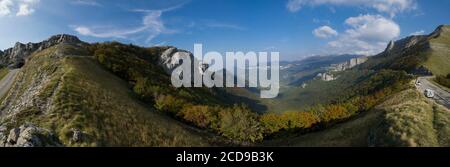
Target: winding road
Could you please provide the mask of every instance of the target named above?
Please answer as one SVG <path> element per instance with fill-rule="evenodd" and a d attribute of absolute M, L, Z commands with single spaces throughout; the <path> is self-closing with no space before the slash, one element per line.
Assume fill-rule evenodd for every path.
<path fill-rule="evenodd" d="M 417 79 L 419 84 L 418 85 L 416 81 L 416 86 L 420 92 L 424 93 L 426 89 L 429 89 L 434 91 L 435 95 L 433 98 L 436 102 L 440 104 L 446 106 L 444 107 L 450 108 L 450 93 L 446 90 L 438 86 L 434 83 L 429 81 L 430 77 L 420 77 Z"/>
<path fill-rule="evenodd" d="M 8 74 L 1 80 L 0 81 L 0 98 L 1 98 L 8 93 L 8 91 L 12 85 L 14 81 L 15 76 L 16 76 L 20 69 L 11 69 Z"/>

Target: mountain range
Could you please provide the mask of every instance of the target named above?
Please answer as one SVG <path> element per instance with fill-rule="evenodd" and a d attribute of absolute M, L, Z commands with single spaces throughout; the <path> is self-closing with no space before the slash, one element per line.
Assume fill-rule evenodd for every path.
<path fill-rule="evenodd" d="M 0 52 L 1 76 L 0 86 L 0 146 L 231 146 L 253 146 L 257 145 L 272 146 L 450 146 L 450 111 L 444 106 L 424 97 L 423 93 L 416 90 L 414 82 L 417 77 L 450 74 L 450 26 L 440 26 L 430 35 L 412 36 L 389 44 L 384 52 L 370 57 L 351 55 L 309 58 L 302 61 L 281 63 L 282 89 L 280 96 L 275 99 L 259 99 L 253 90 L 242 88 L 176 88 L 170 85 L 170 72 L 180 64 L 175 61 L 174 55 L 193 57 L 190 52 L 169 46 L 147 48 L 115 42 L 97 43 L 86 43 L 71 35 L 55 35 L 42 42 L 24 44 L 18 43 L 12 48 Z M 320 72 L 335 76 L 334 80 L 326 81 L 315 78 Z"/>

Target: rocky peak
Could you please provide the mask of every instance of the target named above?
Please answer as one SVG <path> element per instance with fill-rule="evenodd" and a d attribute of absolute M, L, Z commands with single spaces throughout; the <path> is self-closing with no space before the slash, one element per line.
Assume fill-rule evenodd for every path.
<path fill-rule="evenodd" d="M 72 35 L 64 34 L 58 34 L 60 35 L 55 35 L 49 38 L 48 40 L 44 41 L 44 43 L 51 43 L 55 44 L 58 43 L 81 43 L 82 41 L 77 37 Z"/>
<path fill-rule="evenodd" d="M 197 60 L 191 52 L 175 48 L 176 47 L 170 47 L 164 51 L 161 55 L 159 59 L 159 65 L 162 66 L 166 73 L 170 75 L 174 69 L 181 65 L 181 64 L 180 60 L 185 57 L 189 57 L 191 59 L 191 63 L 193 68 L 198 68 L 200 73 L 202 73 L 202 69 L 206 66 Z"/>
<path fill-rule="evenodd" d="M 401 39 L 397 41 L 391 41 L 387 46 L 383 54 L 400 52 L 411 47 L 421 43 L 427 42 L 428 36 L 422 35 L 417 35 L 413 36 L 410 36 L 403 39 Z"/>
<path fill-rule="evenodd" d="M 0 64 L 12 68 L 20 68 L 25 63 L 25 59 L 29 56 L 34 52 L 36 51 L 40 51 L 61 43 L 74 44 L 83 44 L 83 42 L 78 39 L 78 37 L 70 35 L 64 34 L 59 34 L 61 35 L 56 35 L 51 37 L 48 39 L 38 43 L 31 43 L 23 44 L 19 42 L 17 42 L 13 48 L 6 49 L 3 53 L 4 54 L 0 54 Z"/>
<path fill-rule="evenodd" d="M 450 31 L 450 25 L 440 25 L 440 26 L 436 28 L 436 30 L 432 32 L 429 36 L 431 38 L 435 38 L 439 37 L 442 33 L 449 33 Z"/>
<path fill-rule="evenodd" d="M 396 43 L 392 40 L 391 40 L 388 45 L 386 49 L 385 48 L 385 52 L 389 52 L 390 51 L 394 48 L 395 44 Z"/>

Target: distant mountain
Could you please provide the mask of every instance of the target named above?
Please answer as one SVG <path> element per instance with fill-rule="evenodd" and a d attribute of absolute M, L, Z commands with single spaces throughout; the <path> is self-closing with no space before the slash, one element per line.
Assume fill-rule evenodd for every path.
<path fill-rule="evenodd" d="M 312 79 L 318 75 L 316 74 L 327 72 L 332 65 L 346 64 L 352 59 L 364 57 L 363 55 L 353 55 L 348 54 L 344 55 L 319 56 L 309 57 L 305 59 L 299 61 L 285 62 L 280 62 L 281 70 L 280 74 L 282 82 L 282 84 L 287 85 L 300 85 L 304 82 Z"/>
<path fill-rule="evenodd" d="M 240 88 L 176 88 L 170 85 L 171 71 L 180 65 L 177 56 L 193 57 L 190 52 L 169 46 L 148 48 L 112 42 L 88 44 L 71 35 L 56 35 L 40 43 L 17 44 L 12 48 L 0 52 L 0 86 L 0 134 L 0 146 L 204 146 L 227 145 L 250 146 L 257 144 L 276 146 L 284 145 L 315 146 L 448 146 L 448 122 L 449 114 L 448 109 L 426 98 L 415 89 L 413 80 L 420 75 L 447 75 L 450 71 L 450 26 L 440 26 L 431 35 L 413 36 L 389 44 L 384 52 L 368 58 L 357 55 L 314 57 L 294 62 L 281 62 L 282 86 L 280 96 L 274 99 L 259 99 L 252 90 Z M 319 72 L 337 76 L 333 80 L 325 81 L 313 79 Z M 201 63 L 194 61 L 192 67 L 203 68 Z"/>

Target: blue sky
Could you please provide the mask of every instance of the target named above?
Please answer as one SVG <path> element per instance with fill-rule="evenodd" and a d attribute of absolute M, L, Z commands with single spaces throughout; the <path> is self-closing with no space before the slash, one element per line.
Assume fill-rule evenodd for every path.
<path fill-rule="evenodd" d="M 144 46 L 165 45 L 170 45 L 189 50 L 193 50 L 194 43 L 203 43 L 205 51 L 278 51 L 282 60 L 296 60 L 313 55 L 325 55 L 350 53 L 371 55 L 383 50 L 387 42 L 413 34 L 427 34 L 434 30 L 440 24 L 450 24 L 450 1 L 444 0 L 0 0 L 0 48 L 4 49 L 13 46 L 15 42 L 35 42 L 43 40 L 54 34 L 66 33 L 76 35 L 81 39 L 90 42 L 98 42 L 115 40 L 125 43 L 132 43 Z"/>

